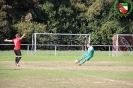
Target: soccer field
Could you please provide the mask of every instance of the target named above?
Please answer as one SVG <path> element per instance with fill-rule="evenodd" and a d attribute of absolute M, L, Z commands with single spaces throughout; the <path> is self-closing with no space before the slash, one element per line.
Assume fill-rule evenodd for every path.
<path fill-rule="evenodd" d="M 74 60 L 79 58 L 81 56 L 23 56 L 23 57 L 20 62 L 21 67 L 16 67 L 14 64 L 14 57 L 13 55 L 9 55 L 5 56 L 4 54 L 0 56 L 0 88 L 133 88 L 133 58 L 128 56 L 119 57 L 99 56 L 94 56 L 92 59 L 81 66 L 77 66 L 74 62 Z"/>

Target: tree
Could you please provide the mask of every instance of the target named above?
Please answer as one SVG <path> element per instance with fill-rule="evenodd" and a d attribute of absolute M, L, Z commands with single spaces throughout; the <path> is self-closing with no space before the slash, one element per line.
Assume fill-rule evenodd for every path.
<path fill-rule="evenodd" d="M 23 1 L 15 0 L 1 0 L 0 3 L 0 25 L 1 31 L 0 29 L 0 34 L 4 39 L 4 34 L 2 33 L 8 33 L 10 37 L 16 33 L 19 32 L 24 32 L 23 28 L 24 29 L 26 29 L 27 33 L 29 30 L 28 40 L 26 41 L 31 41 L 30 38 L 31 34 L 35 32 L 43 32 L 62 33 L 78 33 L 78 34 L 82 33 L 91 34 L 91 42 L 94 44 L 112 44 L 112 42 L 111 38 L 114 34 L 119 33 L 129 33 L 127 34 L 133 33 L 133 21 L 133 12 L 126 17 L 120 17 L 115 13 L 114 9 L 114 5 L 116 0 L 60 0 L 27 0 Z M 125 1 L 127 0 L 123 0 L 121 1 Z"/>
<path fill-rule="evenodd" d="M 37 32 L 41 33 L 45 33 L 46 31 L 46 25 L 34 22 L 20 22 L 20 23 L 13 25 L 13 27 L 17 32 L 21 34 L 26 33 L 26 40 L 23 42 L 27 43 L 31 43 L 32 38 L 32 34 L 35 33 L 39 33 Z"/>

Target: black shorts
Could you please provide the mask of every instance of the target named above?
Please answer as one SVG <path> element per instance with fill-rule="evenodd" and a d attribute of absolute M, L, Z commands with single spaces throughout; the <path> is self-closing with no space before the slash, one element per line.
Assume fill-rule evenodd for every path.
<path fill-rule="evenodd" d="M 21 51 L 19 50 L 14 50 L 15 55 L 17 56 L 21 56 Z"/>

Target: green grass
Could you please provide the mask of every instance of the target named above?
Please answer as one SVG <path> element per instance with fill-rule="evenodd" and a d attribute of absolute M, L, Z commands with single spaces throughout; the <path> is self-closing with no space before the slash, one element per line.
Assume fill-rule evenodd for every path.
<path fill-rule="evenodd" d="M 59 51 L 57 49 L 56 54 L 58 56 L 78 56 L 76 55 L 80 56 L 85 53 L 85 51 L 79 50 L 73 50 L 75 51 L 70 50 L 62 51 L 63 50 Z M 45 56 L 43 55 L 48 56 L 55 56 L 55 51 L 53 50 L 37 50 L 36 53 L 37 56 Z M 102 54 L 101 51 L 95 51 L 95 56 L 109 56 L 109 51 L 102 51 Z M 6 54 L 7 55 L 14 56 L 14 54 L 13 50 L 8 50 L 10 51 L 4 50 L 6 51 L 0 51 L 0 56 L 5 56 L 5 52 Z M 27 55 L 34 55 L 34 52 L 32 51 L 21 50 L 22 54 L 26 56 Z M 110 53 L 111 55 L 111 52 Z"/>
<path fill-rule="evenodd" d="M 52 55 L 36 56 L 26 56 L 26 54 L 23 54 L 23 56 L 20 62 L 21 66 L 17 68 L 14 64 L 14 56 L 13 51 L 9 53 L 5 52 L 0 52 L 1 56 L 0 57 L 0 88 L 133 88 L 133 60 L 132 56 L 111 57 L 107 56 L 94 56 L 92 59 L 81 66 L 77 66 L 74 62 L 74 60 L 80 58 L 80 55 L 68 56 L 60 56 L 62 55 L 56 56 Z"/>

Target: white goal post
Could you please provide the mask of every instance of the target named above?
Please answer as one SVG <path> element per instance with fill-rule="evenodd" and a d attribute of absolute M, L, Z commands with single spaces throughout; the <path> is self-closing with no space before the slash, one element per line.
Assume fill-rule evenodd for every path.
<path fill-rule="evenodd" d="M 37 55 L 41 53 L 38 51 L 42 50 L 50 50 L 55 52 L 52 54 L 56 55 L 57 54 L 57 50 L 67 51 L 70 50 L 86 50 L 86 45 L 89 41 L 90 43 L 90 34 L 77 34 L 61 33 L 34 33 L 32 36 L 32 51 L 31 55 L 36 55 L 37 53 Z M 40 51 L 42 52 L 44 51 Z"/>
<path fill-rule="evenodd" d="M 113 36 L 113 43 L 112 52 L 112 56 L 116 56 L 125 55 L 123 56 L 127 55 L 125 56 L 133 55 L 133 34 L 117 34 Z"/>

